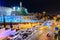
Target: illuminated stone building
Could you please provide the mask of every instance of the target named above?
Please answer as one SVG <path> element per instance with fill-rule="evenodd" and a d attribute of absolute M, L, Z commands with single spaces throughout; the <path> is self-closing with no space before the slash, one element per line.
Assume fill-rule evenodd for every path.
<path fill-rule="evenodd" d="M 10 28 L 12 24 L 12 28 L 16 29 L 20 28 L 18 29 L 24 28 L 22 29 L 26 28 L 24 29 L 29 28 L 30 28 L 39 24 L 38 22 L 40 21 L 36 19 L 38 18 L 34 18 L 36 17 L 31 15 L 29 17 L 29 14 L 26 8 L 22 7 L 22 2 L 20 2 L 20 7 L 15 7 L 11 8 L 5 7 L 0 7 L 0 15 L 1 13 L 0 18 L 0 26 L 4 26 L 5 27 L 6 25 L 6 28 Z"/>

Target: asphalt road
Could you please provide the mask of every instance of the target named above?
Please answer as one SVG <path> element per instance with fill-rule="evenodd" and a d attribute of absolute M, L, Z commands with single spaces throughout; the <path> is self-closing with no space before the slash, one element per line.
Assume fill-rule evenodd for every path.
<path fill-rule="evenodd" d="M 26 40 L 53 40 L 53 36 L 52 35 L 54 34 L 50 34 L 50 37 L 47 37 L 48 31 L 49 30 L 38 30 L 37 32 L 29 37 L 30 38 Z"/>

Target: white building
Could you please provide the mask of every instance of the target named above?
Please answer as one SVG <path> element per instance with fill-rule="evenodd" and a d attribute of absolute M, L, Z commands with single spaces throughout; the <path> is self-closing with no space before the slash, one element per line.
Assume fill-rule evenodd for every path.
<path fill-rule="evenodd" d="M 0 15 L 11 15 L 12 9 L 13 8 L 4 7 L 0 7 Z"/>

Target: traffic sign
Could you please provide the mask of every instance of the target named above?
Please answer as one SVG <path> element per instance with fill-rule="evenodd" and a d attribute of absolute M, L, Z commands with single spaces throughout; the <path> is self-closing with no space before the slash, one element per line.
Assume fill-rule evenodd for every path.
<path fill-rule="evenodd" d="M 55 27 L 55 30 L 59 30 L 59 28 L 57 27 Z"/>

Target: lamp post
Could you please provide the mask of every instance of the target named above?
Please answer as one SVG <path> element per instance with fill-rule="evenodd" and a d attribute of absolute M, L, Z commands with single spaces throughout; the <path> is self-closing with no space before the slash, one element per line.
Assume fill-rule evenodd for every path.
<path fill-rule="evenodd" d="M 3 16 L 3 20 L 4 28 L 6 28 L 5 16 L 4 14 Z"/>
<path fill-rule="evenodd" d="M 46 14 L 46 12 L 44 11 L 41 13 Z"/>
<path fill-rule="evenodd" d="M 10 27 L 10 28 L 14 27 L 12 25 L 12 20 L 13 18 L 11 16 Z"/>
<path fill-rule="evenodd" d="M 12 22 L 10 22 L 10 28 L 12 28 Z"/>

